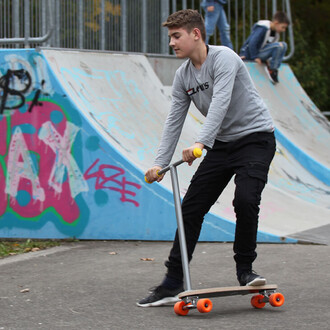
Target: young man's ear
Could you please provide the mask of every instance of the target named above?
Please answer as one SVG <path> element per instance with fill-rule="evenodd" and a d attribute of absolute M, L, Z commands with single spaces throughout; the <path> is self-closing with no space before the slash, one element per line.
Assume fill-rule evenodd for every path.
<path fill-rule="evenodd" d="M 201 32 L 198 28 L 194 28 L 192 32 L 194 33 L 194 37 L 196 41 L 197 40 L 201 38 L 202 38 L 201 33 Z"/>

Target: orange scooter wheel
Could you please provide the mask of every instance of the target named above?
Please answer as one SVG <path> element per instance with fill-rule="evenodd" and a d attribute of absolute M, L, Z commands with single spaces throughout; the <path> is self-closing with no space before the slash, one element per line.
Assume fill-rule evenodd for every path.
<path fill-rule="evenodd" d="M 209 299 L 199 299 L 197 303 L 197 308 L 200 313 L 207 313 L 211 311 L 213 307 L 212 301 Z"/>
<path fill-rule="evenodd" d="M 260 309 L 264 307 L 266 303 L 261 300 L 265 297 L 263 295 L 259 294 L 260 295 L 256 295 L 251 298 L 251 305 L 255 308 Z"/>
<path fill-rule="evenodd" d="M 188 314 L 189 310 L 188 308 L 184 309 L 184 306 L 188 305 L 183 301 L 181 301 L 177 302 L 174 306 L 174 311 L 177 315 L 184 316 Z"/>
<path fill-rule="evenodd" d="M 285 300 L 284 295 L 280 293 L 274 293 L 269 296 L 269 303 L 274 307 L 279 307 L 283 305 Z"/>

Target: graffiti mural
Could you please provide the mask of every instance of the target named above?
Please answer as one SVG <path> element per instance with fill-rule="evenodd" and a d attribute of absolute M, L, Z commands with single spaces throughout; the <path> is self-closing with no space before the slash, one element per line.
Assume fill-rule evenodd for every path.
<path fill-rule="evenodd" d="M 16 52 L 1 52 L 0 87 L 0 165 L 0 228 L 9 228 L 28 229 L 29 236 L 63 237 L 70 236 L 79 237 L 90 223 L 90 216 L 93 205 L 88 201 L 91 195 L 98 207 L 113 203 L 125 204 L 135 208 L 139 207 L 138 195 L 142 185 L 130 179 L 124 168 L 112 163 L 111 157 L 97 156 L 99 147 L 89 148 L 94 132 L 89 133 L 78 113 L 69 101 L 64 92 L 51 76 L 46 62 L 40 54 L 34 51 Z M 36 233 L 50 220 L 56 228 L 55 233 L 41 234 Z M 84 162 L 84 156 L 88 152 L 89 164 Z"/>

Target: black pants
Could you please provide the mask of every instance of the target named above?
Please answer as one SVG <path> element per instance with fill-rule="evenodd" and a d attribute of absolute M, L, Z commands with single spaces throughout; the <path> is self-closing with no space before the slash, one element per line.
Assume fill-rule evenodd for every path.
<path fill-rule="evenodd" d="M 213 147 L 207 154 L 194 175 L 182 203 L 182 208 L 186 239 L 189 262 L 192 258 L 192 255 L 199 237 L 204 217 L 211 207 L 217 200 L 231 179 L 235 175 L 234 181 L 236 186 L 233 204 L 236 215 L 236 224 L 235 239 L 233 248 L 238 274 L 246 270 L 251 270 L 252 264 L 256 257 L 256 243 L 258 223 L 259 208 L 262 192 L 266 183 L 270 164 L 274 156 L 276 147 L 274 133 L 257 132 L 233 142 L 224 142 L 216 141 Z M 180 247 L 177 231 L 175 238 L 168 260 L 165 264 L 168 268 L 167 276 L 179 280 L 183 278 Z"/>

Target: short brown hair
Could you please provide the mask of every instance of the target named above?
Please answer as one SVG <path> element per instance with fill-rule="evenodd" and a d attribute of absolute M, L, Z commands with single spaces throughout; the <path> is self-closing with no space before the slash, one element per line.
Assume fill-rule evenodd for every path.
<path fill-rule="evenodd" d="M 290 21 L 286 13 L 281 11 L 277 11 L 273 16 L 273 21 L 275 21 L 275 20 L 280 23 L 290 25 Z"/>
<path fill-rule="evenodd" d="M 206 37 L 205 26 L 203 18 L 197 10 L 187 9 L 183 10 L 181 10 L 171 14 L 167 19 L 167 21 L 162 24 L 164 27 L 173 28 L 182 28 L 186 29 L 189 34 L 194 28 L 198 28 L 201 32 L 202 40 L 205 41 Z"/>

